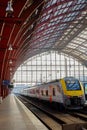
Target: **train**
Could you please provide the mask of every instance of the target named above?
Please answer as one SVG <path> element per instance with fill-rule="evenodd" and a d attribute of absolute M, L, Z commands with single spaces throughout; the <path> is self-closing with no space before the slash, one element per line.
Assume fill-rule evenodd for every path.
<path fill-rule="evenodd" d="M 85 80 L 84 82 L 82 82 L 84 87 L 85 97 L 87 101 L 87 82 Z"/>
<path fill-rule="evenodd" d="M 51 103 L 55 104 L 54 103 L 59 107 L 61 106 L 66 109 L 79 109 L 83 108 L 86 100 L 85 99 L 84 89 L 82 84 L 79 80 L 74 77 L 66 77 L 59 79 L 46 83 L 40 84 L 41 85 L 36 85 L 32 87 L 26 88 L 21 91 L 21 94 L 27 96 L 41 100 L 47 101 L 47 102 Z"/>

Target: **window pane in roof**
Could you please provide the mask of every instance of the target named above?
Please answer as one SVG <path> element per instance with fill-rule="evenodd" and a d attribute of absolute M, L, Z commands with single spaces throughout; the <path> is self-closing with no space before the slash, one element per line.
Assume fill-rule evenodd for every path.
<path fill-rule="evenodd" d="M 86 40 L 84 39 L 79 38 L 80 41 L 83 42 Z"/>
<path fill-rule="evenodd" d="M 86 0 L 78 0 L 77 2 L 78 4 L 86 2 Z"/>
<path fill-rule="evenodd" d="M 82 53 L 76 50 L 73 50 L 72 54 L 74 54 L 79 56 L 79 55 Z"/>
<path fill-rule="evenodd" d="M 77 44 L 70 43 L 69 46 L 70 46 L 73 47 L 71 46 L 77 47 L 79 45 Z"/>
<path fill-rule="evenodd" d="M 62 9 L 58 11 L 58 15 L 62 13 L 63 11 L 63 9 Z"/>
<path fill-rule="evenodd" d="M 87 60 L 87 56 L 85 54 L 81 54 L 81 58 L 85 60 L 86 58 Z"/>
<path fill-rule="evenodd" d="M 52 10 L 51 8 L 48 12 L 49 15 L 52 11 Z"/>
<path fill-rule="evenodd" d="M 67 3 L 64 3 L 62 6 L 62 8 L 65 8 L 67 5 Z"/>
<path fill-rule="evenodd" d="M 86 42 L 82 44 L 86 49 L 87 47 L 87 40 Z"/>
<path fill-rule="evenodd" d="M 71 45 L 73 46 L 68 45 L 69 48 L 74 49 L 77 47 L 75 46 Z"/>
<path fill-rule="evenodd" d="M 67 6 L 69 6 L 73 3 L 72 2 L 73 1 L 68 2 Z"/>
<path fill-rule="evenodd" d="M 56 0 L 52 0 L 52 5 L 56 3 L 58 1 Z"/>
<path fill-rule="evenodd" d="M 87 35 L 81 34 L 82 35 L 78 35 L 81 37 L 87 39 Z"/>
<path fill-rule="evenodd" d="M 62 5 L 58 5 L 57 9 L 59 9 L 57 10 L 61 9 Z"/>
<path fill-rule="evenodd" d="M 63 13 L 66 13 L 68 9 L 69 8 L 65 8 L 63 11 Z"/>
<path fill-rule="evenodd" d="M 87 30 L 85 31 L 83 31 L 82 34 L 86 35 L 87 34 Z"/>
<path fill-rule="evenodd" d="M 85 47 L 81 46 L 80 46 L 77 48 L 85 51 L 87 49 Z"/>
<path fill-rule="evenodd" d="M 73 40 L 72 41 L 72 42 L 80 44 L 83 43 L 81 41 Z"/>
<path fill-rule="evenodd" d="M 54 14 L 54 16 L 57 16 L 58 12 L 56 11 Z"/>

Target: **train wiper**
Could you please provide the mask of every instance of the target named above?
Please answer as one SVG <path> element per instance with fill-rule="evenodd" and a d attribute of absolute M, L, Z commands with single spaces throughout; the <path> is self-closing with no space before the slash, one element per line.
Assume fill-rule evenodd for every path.
<path fill-rule="evenodd" d="M 76 82 L 74 82 L 70 87 L 72 88 Z"/>

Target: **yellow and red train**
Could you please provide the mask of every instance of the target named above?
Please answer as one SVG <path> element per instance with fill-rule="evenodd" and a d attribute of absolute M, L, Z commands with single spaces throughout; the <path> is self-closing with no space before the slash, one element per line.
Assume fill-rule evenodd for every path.
<path fill-rule="evenodd" d="M 24 95 L 34 98 L 38 98 L 38 99 L 47 101 L 51 103 L 55 103 L 59 105 L 56 106 L 61 105 L 67 109 L 78 109 L 83 107 L 85 102 L 85 99 L 84 90 L 83 86 L 79 80 L 73 77 L 66 77 L 64 78 L 50 82 L 35 86 L 34 87 L 26 88 L 20 93 L 23 95 Z"/>

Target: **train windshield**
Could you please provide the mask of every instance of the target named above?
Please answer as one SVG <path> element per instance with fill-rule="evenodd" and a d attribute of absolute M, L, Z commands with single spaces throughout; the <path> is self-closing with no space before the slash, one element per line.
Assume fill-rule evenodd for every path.
<path fill-rule="evenodd" d="M 66 86 L 67 90 L 81 90 L 81 88 L 80 84 L 78 80 L 66 80 L 65 83 L 66 81 Z"/>

